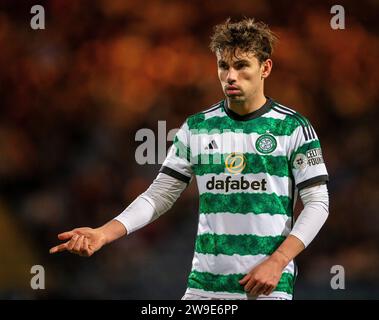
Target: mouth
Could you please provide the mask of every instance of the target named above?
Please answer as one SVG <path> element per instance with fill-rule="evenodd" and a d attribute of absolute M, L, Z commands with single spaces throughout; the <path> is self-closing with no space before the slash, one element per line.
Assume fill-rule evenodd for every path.
<path fill-rule="evenodd" d="M 236 86 L 226 86 L 225 89 L 226 94 L 229 95 L 237 95 L 242 93 L 240 89 Z"/>

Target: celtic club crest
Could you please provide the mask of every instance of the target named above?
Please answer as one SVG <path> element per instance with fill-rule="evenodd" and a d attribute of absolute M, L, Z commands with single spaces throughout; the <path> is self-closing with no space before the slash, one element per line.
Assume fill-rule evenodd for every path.
<path fill-rule="evenodd" d="M 256 149 L 260 152 L 264 154 L 267 154 L 272 152 L 276 149 L 277 145 L 277 144 L 276 140 L 274 136 L 270 134 L 263 134 L 257 139 L 256 144 Z"/>

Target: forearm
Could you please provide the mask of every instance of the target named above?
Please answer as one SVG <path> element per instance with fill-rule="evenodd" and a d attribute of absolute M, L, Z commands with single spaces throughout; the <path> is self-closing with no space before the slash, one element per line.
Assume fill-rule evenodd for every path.
<path fill-rule="evenodd" d="M 121 214 L 114 218 L 114 220 L 122 224 L 126 230 L 126 233 L 129 234 L 139 229 L 153 221 L 157 216 L 155 208 L 143 195 L 139 195 Z"/>
<path fill-rule="evenodd" d="M 141 228 L 155 220 L 161 215 L 170 209 L 187 185 L 187 184 L 163 173 L 160 173 L 154 181 L 146 191 L 138 197 L 119 215 L 114 219 L 123 224 L 128 234 L 129 234 Z"/>
<path fill-rule="evenodd" d="M 305 249 L 303 242 L 296 237 L 290 234 L 270 257 L 271 259 L 276 261 L 281 267 L 283 269 L 299 254 Z"/>
<path fill-rule="evenodd" d="M 323 185 L 318 185 L 307 188 L 300 191 L 300 196 L 303 202 L 304 207 L 297 220 L 292 230 L 289 235 L 276 251 L 272 254 L 271 258 L 278 261 L 283 268 L 301 252 L 304 250 L 315 237 L 325 222 L 328 216 L 328 211 L 329 201 L 327 187 L 324 183 Z"/>
<path fill-rule="evenodd" d="M 326 184 L 322 184 L 300 190 L 300 196 L 303 203 L 304 207 L 297 220 L 290 234 L 296 237 L 302 241 L 306 248 L 314 239 L 327 219 L 329 212 L 329 198 L 327 186 Z"/>

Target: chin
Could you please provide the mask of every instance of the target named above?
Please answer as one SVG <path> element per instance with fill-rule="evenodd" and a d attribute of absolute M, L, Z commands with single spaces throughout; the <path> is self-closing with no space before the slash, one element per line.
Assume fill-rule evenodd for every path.
<path fill-rule="evenodd" d="M 243 101 L 245 100 L 244 96 L 238 95 L 227 95 L 225 96 L 231 100 L 238 101 Z"/>

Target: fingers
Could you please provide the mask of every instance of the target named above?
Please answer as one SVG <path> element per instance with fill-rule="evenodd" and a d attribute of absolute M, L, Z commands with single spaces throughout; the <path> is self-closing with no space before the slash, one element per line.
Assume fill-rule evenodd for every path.
<path fill-rule="evenodd" d="M 252 295 L 257 296 L 263 293 L 263 291 L 265 288 L 265 284 L 263 283 L 256 282 L 254 286 L 251 288 L 250 293 Z"/>
<path fill-rule="evenodd" d="M 248 274 L 246 275 L 240 280 L 239 281 L 240 284 L 243 285 L 249 280 L 251 276 Z"/>
<path fill-rule="evenodd" d="M 82 256 L 90 256 L 90 252 L 88 243 L 88 239 L 84 236 L 80 236 L 76 234 L 74 234 L 71 239 L 71 240 L 59 245 L 52 248 L 49 251 L 51 254 L 64 251 L 66 250 L 72 253 L 81 255 Z"/>
<path fill-rule="evenodd" d="M 240 285 L 244 285 L 244 291 L 249 293 L 252 295 L 257 296 L 263 294 L 267 295 L 271 294 L 275 287 L 270 284 L 263 282 L 259 281 L 248 275 L 247 274 L 244 278 L 239 281 Z"/>
<path fill-rule="evenodd" d="M 61 244 L 54 247 L 49 250 L 50 253 L 53 254 L 59 252 L 61 252 L 67 250 L 67 246 L 68 242 Z"/>
<path fill-rule="evenodd" d="M 75 245 L 77 240 L 78 240 L 79 236 L 76 234 L 74 234 L 71 239 L 68 243 L 67 248 L 67 250 L 71 252 L 73 249 Z"/>
<path fill-rule="evenodd" d="M 250 274 L 246 274 L 244 278 L 239 281 L 240 284 L 245 286 L 244 287 L 245 292 L 250 292 L 252 288 L 256 285 L 257 281 L 253 278 L 252 278 Z"/>
<path fill-rule="evenodd" d="M 83 243 L 80 253 L 81 251 L 81 255 L 86 257 L 90 256 L 90 252 L 88 242 L 88 240 L 85 236 L 83 242 Z"/>
<path fill-rule="evenodd" d="M 66 250 L 68 251 L 72 251 L 75 244 L 79 237 L 79 235 L 75 233 L 75 229 L 67 232 L 64 232 L 58 235 L 58 238 L 61 240 L 70 240 L 62 244 L 56 246 L 50 249 L 49 251 L 51 254 L 64 251 Z"/>
<path fill-rule="evenodd" d="M 250 278 L 248 282 L 245 284 L 244 288 L 245 292 L 250 292 L 252 289 L 257 283 L 257 282 L 254 278 Z"/>
<path fill-rule="evenodd" d="M 76 253 L 81 253 L 84 237 L 85 236 L 80 236 L 76 242 L 73 248 L 73 251 Z"/>
<path fill-rule="evenodd" d="M 264 290 L 262 294 L 267 296 L 270 295 L 275 288 L 275 287 L 270 285 L 266 285 Z"/>
<path fill-rule="evenodd" d="M 86 257 L 90 256 L 90 252 L 88 243 L 88 239 L 84 236 L 79 236 L 75 235 L 77 236 L 73 236 L 71 244 L 68 245 L 69 249 L 70 252 L 82 256 L 86 256 Z"/>
<path fill-rule="evenodd" d="M 74 235 L 75 234 L 74 230 L 72 230 L 70 231 L 64 232 L 59 234 L 58 237 L 58 239 L 63 240 L 67 240 L 71 239 Z"/>

